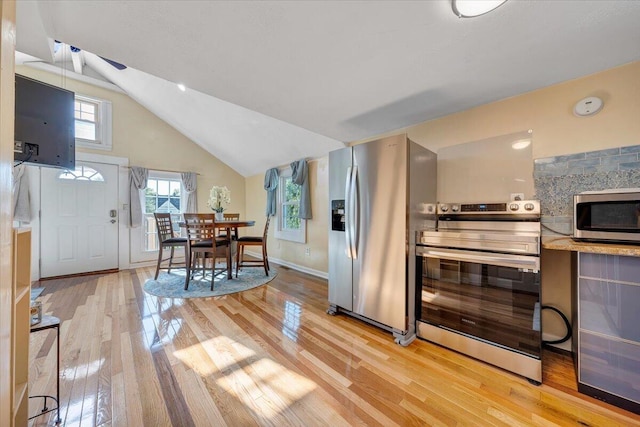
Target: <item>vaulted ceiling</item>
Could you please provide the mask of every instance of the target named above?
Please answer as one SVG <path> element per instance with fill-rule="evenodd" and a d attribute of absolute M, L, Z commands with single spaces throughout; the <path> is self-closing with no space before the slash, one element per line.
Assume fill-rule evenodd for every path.
<path fill-rule="evenodd" d="M 20 51 L 53 63 L 53 40 L 58 40 L 129 66 L 123 71 L 105 67 L 92 57 L 85 62 L 167 122 L 245 176 L 303 157 L 321 156 L 347 142 L 362 139 L 640 59 L 640 1 L 510 0 L 488 15 L 467 19 L 454 16 L 449 0 L 423 1 L 83 1 L 41 1 L 18 1 L 17 47 Z M 189 88 L 184 93 L 174 90 L 178 81 Z"/>

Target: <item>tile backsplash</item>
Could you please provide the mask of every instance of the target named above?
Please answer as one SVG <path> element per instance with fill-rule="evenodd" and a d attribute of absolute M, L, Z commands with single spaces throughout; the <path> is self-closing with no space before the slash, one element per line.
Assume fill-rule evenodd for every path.
<path fill-rule="evenodd" d="M 573 227 L 573 195 L 585 191 L 597 191 L 606 189 L 627 188 L 640 188 L 640 145 L 622 147 L 544 158 L 534 160 L 534 172 L 535 198 L 541 200 L 542 216 L 542 223 L 551 229 L 560 233 L 571 234 Z M 543 229 L 543 234 L 554 234 L 549 229 Z"/>

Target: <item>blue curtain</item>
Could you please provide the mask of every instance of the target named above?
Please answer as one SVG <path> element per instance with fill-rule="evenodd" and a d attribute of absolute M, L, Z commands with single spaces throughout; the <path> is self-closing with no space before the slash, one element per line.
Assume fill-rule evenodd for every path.
<path fill-rule="evenodd" d="M 289 164 L 292 170 L 292 181 L 296 184 L 301 186 L 301 196 L 299 208 L 299 213 L 298 217 L 302 219 L 311 219 L 312 217 L 309 180 L 308 177 L 308 168 L 306 160 L 302 159 Z"/>

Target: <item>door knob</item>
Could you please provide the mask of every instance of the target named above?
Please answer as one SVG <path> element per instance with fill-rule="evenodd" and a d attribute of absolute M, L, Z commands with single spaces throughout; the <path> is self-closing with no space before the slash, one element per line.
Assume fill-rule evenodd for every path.
<path fill-rule="evenodd" d="M 109 221 L 113 224 L 117 222 L 115 221 L 117 220 L 113 219 Z"/>

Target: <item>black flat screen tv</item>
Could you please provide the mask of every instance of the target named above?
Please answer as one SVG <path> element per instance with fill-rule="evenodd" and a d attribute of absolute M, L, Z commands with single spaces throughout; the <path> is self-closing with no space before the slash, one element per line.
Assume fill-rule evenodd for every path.
<path fill-rule="evenodd" d="M 70 91 L 40 82 L 20 75 L 15 75 L 15 113 L 14 160 L 18 163 L 24 162 L 39 165 L 75 169 L 75 129 L 74 106 L 74 93 Z"/>

